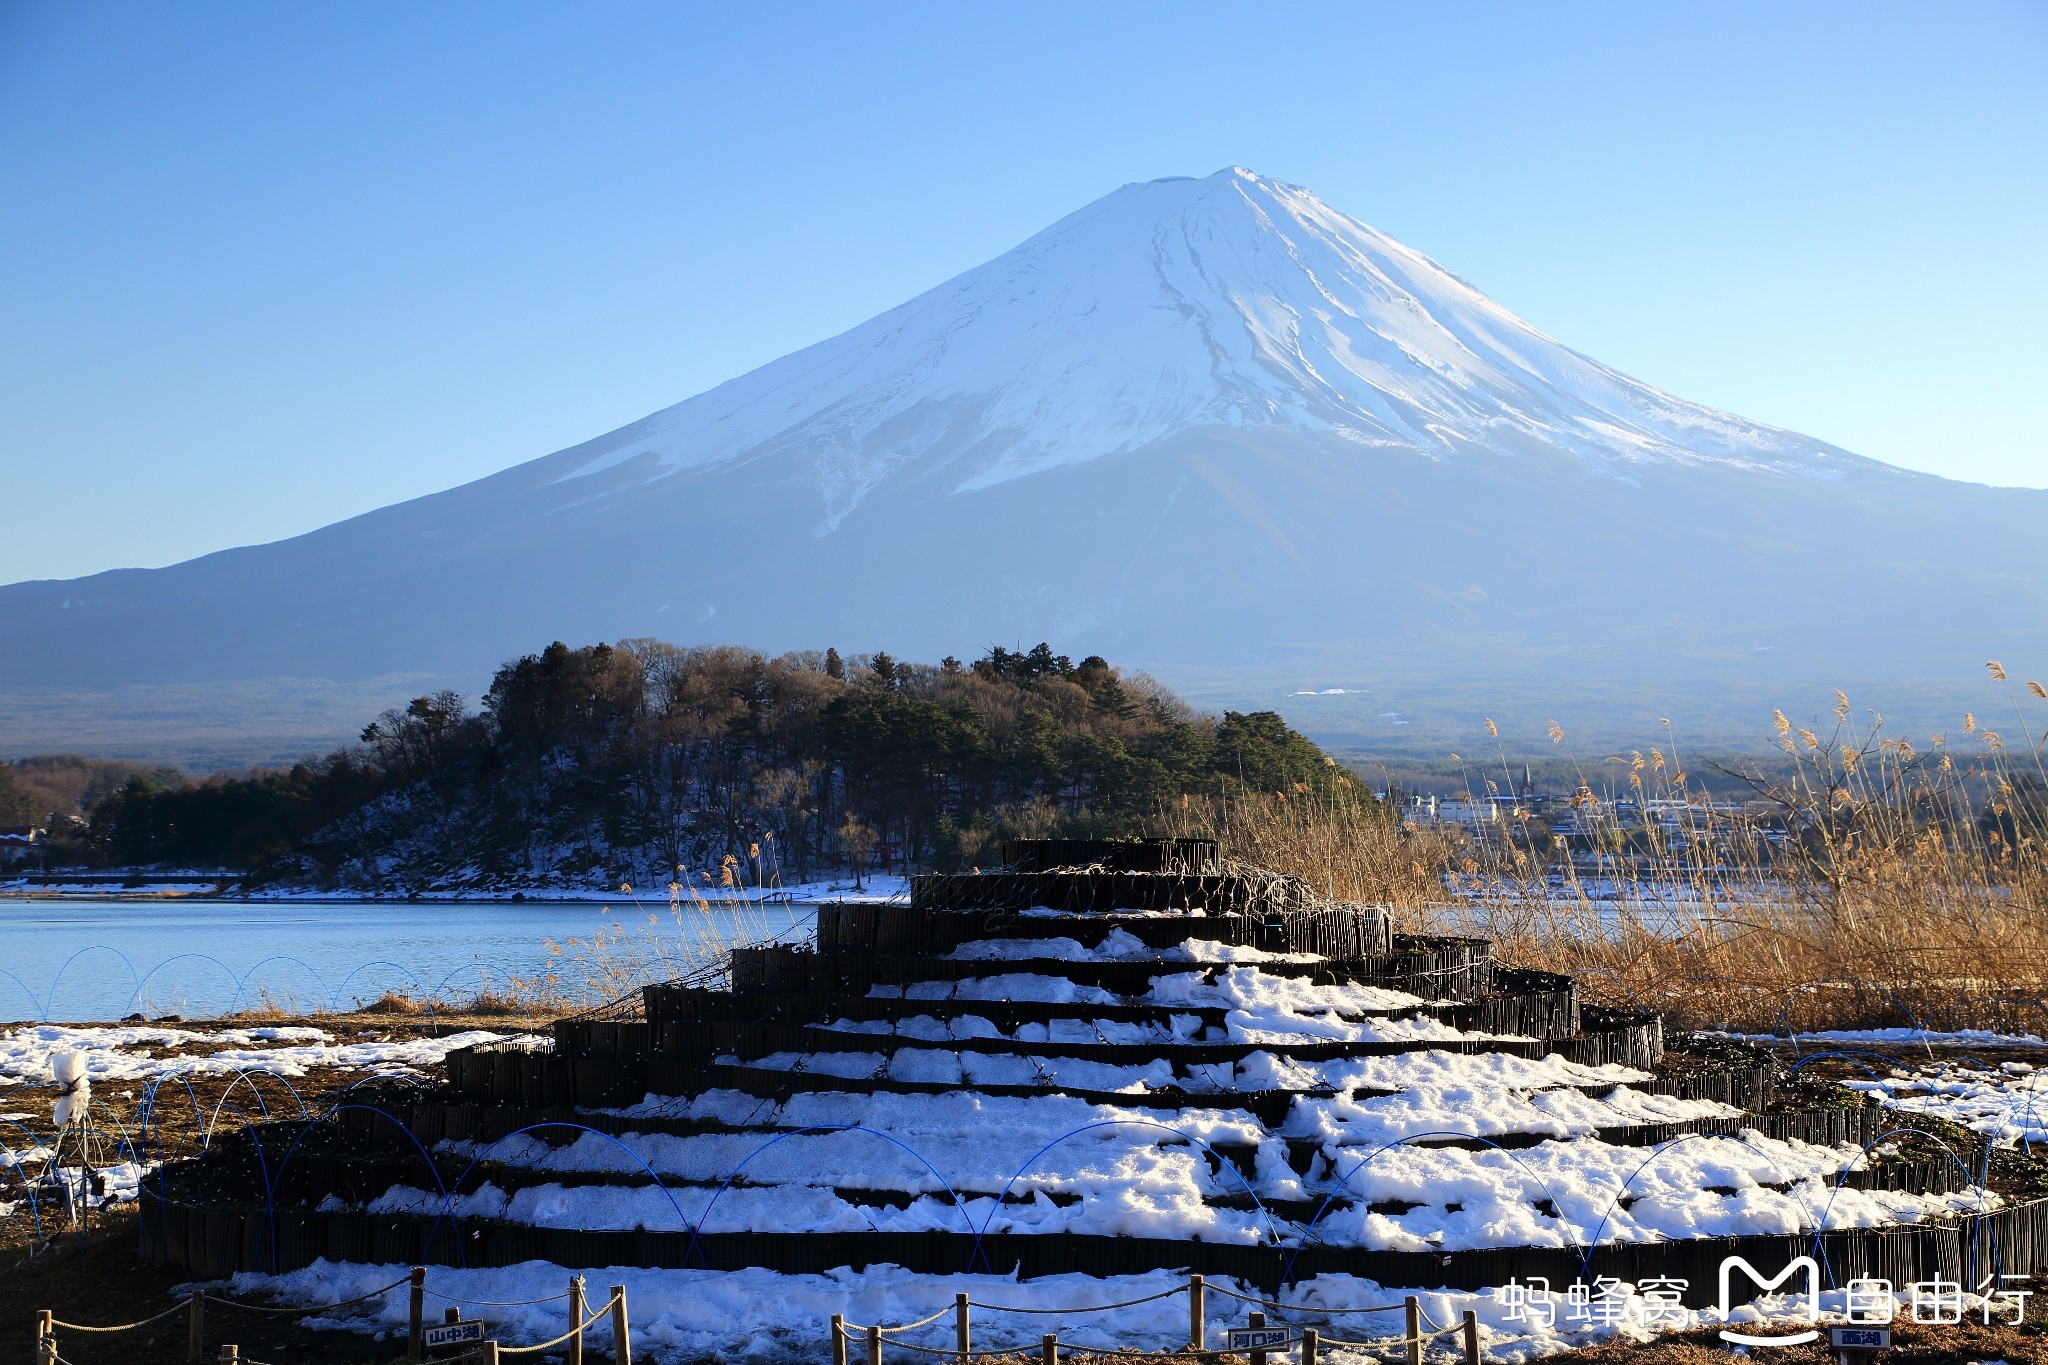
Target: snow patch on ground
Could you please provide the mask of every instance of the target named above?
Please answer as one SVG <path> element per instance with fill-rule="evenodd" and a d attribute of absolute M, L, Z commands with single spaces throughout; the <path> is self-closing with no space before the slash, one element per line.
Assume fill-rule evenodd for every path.
<path fill-rule="evenodd" d="M 1860 1030 L 1830 1030 L 1792 1034 L 1717 1033 L 1705 1035 L 1761 1043 L 1902 1045 L 2001 1047 L 2048 1047 L 2048 1040 L 2033 1034 L 2019 1034 L 1973 1029 L 1940 1032 L 1917 1028 L 1892 1027 Z"/>
<path fill-rule="evenodd" d="M 2004 1147 L 2048 1143 L 2048 1067 L 2012 1060 L 1995 1067 L 1966 1060 L 1932 1062 L 1914 1068 L 1894 1070 L 1887 1078 L 1846 1079 L 1846 1086 L 1875 1095 L 1882 1103 L 1905 1114 L 1922 1114 L 1960 1124 Z"/>
<path fill-rule="evenodd" d="M 45 1024 L 19 1028 L 0 1034 L 0 1087 L 49 1083 L 53 1058 L 62 1052 L 82 1052 L 91 1081 L 146 1081 L 170 1074 L 228 1074 L 258 1070 L 293 1079 L 318 1068 L 343 1067 L 394 1073 L 420 1073 L 438 1065 L 450 1050 L 504 1040 L 512 1035 L 477 1030 L 426 1038 L 343 1042 L 322 1028 L 293 1026 L 235 1029 L 213 1032 L 153 1026 L 75 1027 Z M 195 1045 L 206 1047 L 206 1052 L 158 1056 L 157 1051 Z"/>

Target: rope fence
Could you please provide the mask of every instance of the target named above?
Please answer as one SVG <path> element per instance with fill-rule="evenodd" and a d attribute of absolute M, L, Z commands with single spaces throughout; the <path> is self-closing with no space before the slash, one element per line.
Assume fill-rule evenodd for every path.
<path fill-rule="evenodd" d="M 578 1321 L 562 1334 L 548 1341 L 526 1346 L 511 1347 L 499 1346 L 496 1354 L 503 1355 L 533 1354 L 548 1350 L 568 1342 L 573 1338 L 578 1342 L 578 1349 L 571 1354 L 580 1357 L 580 1345 L 584 1332 L 602 1318 L 611 1314 L 616 1303 L 622 1302 L 623 1290 L 615 1288 L 614 1297 L 598 1307 L 595 1311 Z"/>
<path fill-rule="evenodd" d="M 921 1355 L 951 1358 L 958 1365 L 999 1358 L 1037 1357 L 1040 1365 L 1057 1365 L 1062 1355 L 1114 1356 L 1126 1361 L 1248 1359 L 1251 1365 L 1267 1365 L 1269 1354 L 1298 1353 L 1299 1365 L 1317 1365 L 1319 1349 L 1331 1347 L 1378 1352 L 1399 1351 L 1404 1365 L 1422 1365 L 1424 1348 L 1432 1342 L 1455 1338 L 1464 1365 L 1484 1365 L 1480 1328 L 1475 1311 L 1464 1311 L 1459 1322 L 1442 1327 L 1423 1309 L 1418 1295 L 1384 1306 L 1334 1307 L 1279 1303 L 1206 1282 L 1202 1275 L 1190 1275 L 1186 1283 L 1154 1294 L 1114 1303 L 1047 1308 L 986 1304 L 959 1293 L 951 1310 L 942 1309 L 916 1321 L 892 1325 L 852 1323 L 842 1313 L 831 1316 L 831 1365 L 882 1365 L 884 1344 Z M 1187 1294 L 1189 1317 L 1187 1345 L 1160 1351 L 1134 1351 L 1125 1346 L 1061 1341 L 1057 1332 L 1043 1334 L 1037 1346 L 1021 1345 L 976 1349 L 971 1342 L 971 1310 L 1032 1315 L 1076 1315 L 1116 1311 Z M 1353 1340 L 1325 1335 L 1312 1325 L 1292 1334 L 1284 1322 L 1269 1330 L 1263 1307 L 1300 1315 L 1334 1316 L 1402 1312 L 1406 1322 L 1401 1336 Z M 1256 1307 L 1247 1314 L 1249 1332 L 1278 1332 L 1258 1339 L 1264 1346 L 1236 1345 L 1216 1349 L 1208 1346 L 1207 1295 L 1211 1291 Z M 956 1340 L 950 1349 L 888 1338 L 932 1324 L 951 1312 Z M 850 1361 L 853 1343 L 864 1349 L 861 1361 Z M 1498 1345 L 1523 1338 L 1498 1338 Z"/>
<path fill-rule="evenodd" d="M 1062 1356 L 1115 1355 L 1128 1359 L 1217 1360 L 1226 1357 L 1249 1359 L 1250 1365 L 1267 1365 L 1269 1355 L 1297 1355 L 1299 1365 L 1318 1365 L 1318 1350 L 1331 1347 L 1391 1354 L 1404 1365 L 1422 1365 L 1425 1346 L 1448 1338 L 1458 1340 L 1464 1365 L 1484 1365 L 1476 1313 L 1465 1311 L 1459 1323 L 1441 1327 L 1413 1295 L 1394 1305 L 1344 1307 L 1290 1304 L 1250 1295 L 1191 1274 L 1185 1283 L 1147 1295 L 1109 1303 L 1045 1307 L 990 1304 L 956 1293 L 954 1304 L 913 1321 L 890 1325 L 853 1323 L 840 1313 L 831 1318 L 831 1365 L 850 1365 L 850 1342 L 863 1347 L 861 1365 L 882 1365 L 885 1344 L 923 1356 L 950 1357 L 959 1365 L 998 1358 L 1038 1357 L 1039 1365 L 1057 1365 Z M 606 1298 L 593 1306 L 586 1301 L 584 1277 L 575 1275 L 563 1293 L 516 1301 L 470 1300 L 428 1288 L 426 1267 L 415 1267 L 406 1278 L 338 1302 L 293 1307 L 247 1302 L 195 1290 L 184 1303 L 137 1321 L 117 1324 L 80 1324 L 56 1318 L 49 1309 L 37 1314 L 36 1365 L 67 1365 L 58 1347 L 58 1332 L 101 1335 L 139 1331 L 182 1314 L 187 1316 L 186 1361 L 263 1365 L 240 1355 L 237 1343 L 219 1343 L 216 1356 L 207 1350 L 206 1311 L 209 1303 L 218 1309 L 303 1318 L 381 1299 L 402 1287 L 410 1290 L 406 1360 L 423 1361 L 430 1346 L 466 1348 L 462 1354 L 441 1358 L 462 1364 L 498 1365 L 515 1357 L 558 1351 L 569 1365 L 584 1365 L 586 1333 L 609 1317 L 613 1362 L 631 1365 L 631 1339 L 625 1287 L 612 1285 Z M 1154 1352 L 1133 1352 L 1124 1347 L 1060 1339 L 1058 1332 L 1042 1334 L 1037 1345 L 974 1348 L 970 1335 L 973 1311 L 1021 1315 L 1079 1315 L 1118 1312 L 1182 1295 L 1188 1298 L 1188 1339 L 1185 1345 Z M 491 1325 L 479 1318 L 462 1319 L 460 1307 L 521 1308 L 567 1301 L 569 1327 L 558 1336 L 529 1345 L 508 1345 L 489 1336 Z M 1404 1330 L 1400 1336 L 1354 1339 L 1326 1335 L 1313 1325 L 1294 1332 L 1286 1321 L 1268 1327 L 1265 1308 L 1301 1317 L 1404 1313 Z M 1249 1305 L 1248 1330 L 1266 1335 L 1216 1348 L 1209 1345 L 1207 1311 L 1209 1292 Z M 947 1348 L 894 1339 L 950 1316 L 954 1319 L 954 1345 Z M 430 1296 L 449 1304 L 439 1324 L 426 1321 L 425 1300 Z"/>
<path fill-rule="evenodd" d="M 1053 1308 L 1040 1308 L 989 1304 L 970 1299 L 969 1307 L 990 1311 L 1023 1314 L 1058 1314 L 1100 1312 L 1136 1306 L 1188 1292 L 1183 1286 L 1139 1298 L 1107 1304 Z"/>
<path fill-rule="evenodd" d="M 885 1334 L 904 1332 L 926 1325 L 956 1310 L 949 1308 L 941 1309 L 926 1317 L 913 1322 L 884 1327 L 877 1327 L 874 1329 Z M 843 1325 L 851 1330 L 866 1331 L 869 1325 L 847 1322 Z M 970 1300 L 970 1307 L 987 1305 L 974 1305 Z"/>
<path fill-rule="evenodd" d="M 80 1324 L 56 1318 L 51 1309 L 37 1312 L 35 1365 L 68 1365 L 59 1349 L 58 1332 L 109 1336 L 141 1330 L 183 1314 L 187 1322 L 186 1362 L 234 1362 L 238 1365 L 264 1365 L 240 1355 L 238 1343 L 220 1343 L 217 1355 L 207 1354 L 206 1310 L 209 1303 L 218 1309 L 301 1318 L 318 1315 L 379 1299 L 397 1289 L 410 1287 L 406 1361 L 424 1361 L 428 1346 L 456 1345 L 473 1347 L 462 1355 L 442 1357 L 449 1362 L 481 1361 L 485 1365 L 496 1365 L 503 1358 L 562 1350 L 568 1365 L 584 1365 L 584 1340 L 590 1328 L 609 1316 L 614 1365 L 631 1365 L 631 1339 L 625 1286 L 611 1285 L 607 1299 L 587 1311 L 583 1276 L 574 1276 L 563 1293 L 519 1301 L 470 1300 L 432 1290 L 426 1284 L 426 1267 L 414 1267 L 408 1276 L 374 1290 L 338 1302 L 291 1307 L 232 1299 L 196 1290 L 185 1301 L 147 1318 L 120 1324 Z M 489 1337 L 490 1325 L 480 1319 L 461 1319 L 459 1307 L 446 1308 L 442 1323 L 430 1324 L 425 1320 L 425 1300 L 429 1295 L 457 1306 L 515 1308 L 568 1301 L 570 1328 L 554 1339 L 529 1345 L 507 1345 Z M 889 1330 L 906 1331 L 924 1323 L 913 1323 Z"/>
<path fill-rule="evenodd" d="M 352 1298 L 331 1303 L 300 1307 L 268 1305 L 232 1300 L 213 1295 L 201 1294 L 195 1296 L 217 1304 L 245 1311 L 283 1315 L 301 1315 L 325 1312 L 369 1301 L 409 1283 L 409 1278 L 395 1281 L 380 1288 Z"/>
<path fill-rule="evenodd" d="M 125 1324 L 97 1326 L 77 1324 L 51 1318 L 47 1325 L 52 1328 L 62 1328 L 66 1330 L 92 1334 L 125 1332 L 141 1328 L 188 1310 L 183 1304 L 172 1307 L 152 1317 Z"/>

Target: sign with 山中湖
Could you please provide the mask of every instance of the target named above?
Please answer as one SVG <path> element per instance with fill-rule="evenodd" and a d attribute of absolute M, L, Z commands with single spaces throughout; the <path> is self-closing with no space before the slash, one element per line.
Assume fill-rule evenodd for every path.
<path fill-rule="evenodd" d="M 485 1324 L 481 1321 L 470 1320 L 424 1327 L 422 1340 L 425 1347 L 437 1347 L 481 1342 L 485 1340 Z"/>

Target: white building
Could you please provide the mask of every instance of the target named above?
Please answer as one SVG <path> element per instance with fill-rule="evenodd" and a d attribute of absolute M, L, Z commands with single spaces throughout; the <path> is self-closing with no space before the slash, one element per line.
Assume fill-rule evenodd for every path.
<path fill-rule="evenodd" d="M 0 826 L 0 868 L 15 869 L 31 866 L 41 867 L 48 845 L 46 829 L 33 826 Z"/>

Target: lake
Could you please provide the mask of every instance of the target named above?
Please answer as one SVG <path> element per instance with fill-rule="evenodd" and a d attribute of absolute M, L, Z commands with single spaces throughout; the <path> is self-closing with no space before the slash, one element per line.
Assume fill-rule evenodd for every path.
<path fill-rule="evenodd" d="M 815 905 L 726 906 L 685 912 L 680 926 L 660 901 L 641 911 L 632 904 L 346 901 L 273 902 L 75 898 L 0 900 L 0 1020 L 105 1021 L 138 1012 L 202 1017 L 268 1001 L 293 1009 L 348 1008 L 388 991 L 466 999 L 479 988 L 539 974 L 551 965 L 546 942 L 588 937 L 617 923 L 634 942 L 650 932 L 650 913 L 670 947 L 810 936 Z"/>

